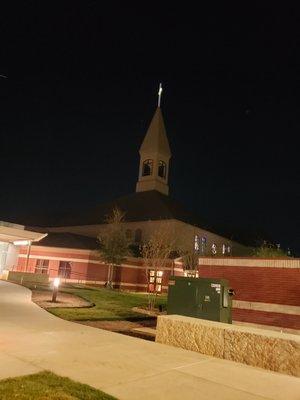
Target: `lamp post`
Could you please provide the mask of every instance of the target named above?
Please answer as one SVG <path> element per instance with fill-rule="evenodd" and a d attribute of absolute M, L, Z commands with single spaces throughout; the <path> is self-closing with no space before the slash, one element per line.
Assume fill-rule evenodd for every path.
<path fill-rule="evenodd" d="M 60 284 L 60 278 L 58 277 L 56 277 L 53 282 L 53 289 L 52 298 L 52 302 L 56 302 L 57 295 L 58 291 L 58 288 Z"/>

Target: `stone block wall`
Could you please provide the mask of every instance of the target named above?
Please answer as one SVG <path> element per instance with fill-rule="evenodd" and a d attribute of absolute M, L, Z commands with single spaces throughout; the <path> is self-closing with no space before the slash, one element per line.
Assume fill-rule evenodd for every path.
<path fill-rule="evenodd" d="M 300 337 L 296 335 L 280 333 L 266 330 L 247 327 L 237 326 L 211 321 L 176 315 L 158 316 L 156 342 L 183 348 L 211 356 L 242 363 L 261 368 L 295 376 L 300 377 Z"/>

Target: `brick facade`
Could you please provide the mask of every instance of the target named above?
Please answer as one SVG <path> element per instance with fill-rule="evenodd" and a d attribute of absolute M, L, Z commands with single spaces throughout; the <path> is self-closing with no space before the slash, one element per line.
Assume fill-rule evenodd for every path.
<path fill-rule="evenodd" d="M 293 329 L 300 329 L 300 259 L 270 259 L 266 260 L 250 258 L 233 258 L 201 257 L 199 261 L 199 276 L 209 278 L 223 278 L 229 280 L 230 286 L 235 289 L 233 317 L 236 321 L 266 325 L 270 325 Z M 45 247 L 41 246 L 32 246 L 27 271 L 34 272 L 38 259 L 49 260 L 48 272 L 51 279 L 58 276 L 60 262 L 65 261 L 70 263 L 70 272 L 67 281 L 78 282 L 85 282 L 93 284 L 103 285 L 107 282 L 108 274 L 108 265 L 101 262 L 94 251 Z M 147 291 L 147 285 L 146 270 L 142 260 L 137 258 L 130 258 L 123 264 L 114 268 L 113 283 L 115 288 L 137 291 Z M 168 266 L 163 270 L 162 289 L 166 292 L 170 275 L 184 275 L 183 264 L 179 260 L 169 262 Z M 24 271 L 26 262 L 26 247 L 20 249 L 17 270 Z"/>
<path fill-rule="evenodd" d="M 227 279 L 235 292 L 234 298 L 236 306 L 233 310 L 233 319 L 237 321 L 276 326 L 300 330 L 300 259 L 266 259 L 244 258 L 199 258 L 199 276 L 209 278 L 220 278 Z M 244 308 L 243 302 L 247 302 L 248 308 Z M 276 304 L 281 312 L 275 312 Z M 261 305 L 260 310 L 250 308 L 257 308 Z"/>
<path fill-rule="evenodd" d="M 296 315 L 281 313 L 276 313 L 264 311 L 259 311 L 240 309 L 234 308 L 232 314 L 233 320 L 241 322 L 245 322 L 264 325 L 274 326 L 291 329 L 300 330 L 300 316 Z"/>
<path fill-rule="evenodd" d="M 300 306 L 300 269 L 276 268 L 263 267 L 259 268 L 255 267 L 235 266 L 214 266 L 216 265 L 206 266 L 199 266 L 199 273 L 200 277 L 222 278 L 228 279 L 232 288 L 234 288 L 236 294 L 235 299 L 239 300 L 290 305 Z"/>
<path fill-rule="evenodd" d="M 107 282 L 108 276 L 108 265 L 100 261 L 96 252 L 87 250 L 82 250 L 51 248 L 39 246 L 32 246 L 28 263 L 27 272 L 35 272 L 35 270 L 38 260 L 48 260 L 48 272 L 50 279 L 59 275 L 59 264 L 64 261 L 70 263 L 70 272 L 65 280 L 78 283 L 85 282 L 93 284 L 103 285 Z M 113 287 L 137 291 L 147 291 L 147 273 L 142 259 L 134 258 L 130 258 L 123 265 L 114 267 L 113 280 Z M 174 263 L 170 260 L 166 268 L 163 268 L 162 285 L 163 291 L 167 290 L 169 277 L 172 273 L 181 275 L 183 274 L 182 267 L 177 266 L 174 271 Z M 25 271 L 27 249 L 24 247 L 20 249 L 18 263 L 16 270 L 21 271 Z"/>

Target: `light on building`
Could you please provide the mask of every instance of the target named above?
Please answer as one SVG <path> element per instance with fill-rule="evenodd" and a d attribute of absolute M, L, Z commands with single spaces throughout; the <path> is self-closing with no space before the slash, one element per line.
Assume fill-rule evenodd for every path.
<path fill-rule="evenodd" d="M 162 283 L 163 271 L 161 270 L 150 270 L 149 272 L 149 276 L 148 291 L 151 292 L 155 292 L 160 293 L 162 290 Z"/>
<path fill-rule="evenodd" d="M 13 244 L 17 246 L 25 246 L 30 245 L 31 241 L 29 240 L 15 240 L 17 241 L 13 241 Z"/>

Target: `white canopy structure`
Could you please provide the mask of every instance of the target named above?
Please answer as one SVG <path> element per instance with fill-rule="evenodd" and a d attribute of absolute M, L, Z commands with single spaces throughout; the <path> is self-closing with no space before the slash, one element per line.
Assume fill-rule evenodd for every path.
<path fill-rule="evenodd" d="M 25 226 L 2 221 L 0 221 L 0 276 L 4 269 L 10 269 L 14 267 L 17 263 L 18 251 L 19 246 L 27 246 L 26 269 L 27 269 L 28 262 L 30 254 L 30 250 L 32 242 L 37 242 L 44 238 L 48 234 L 46 233 L 36 232 L 25 229 Z"/>
<path fill-rule="evenodd" d="M 3 242 L 11 243 L 16 244 L 28 244 L 28 242 L 34 242 L 39 241 L 44 238 L 47 234 L 48 233 L 43 233 L 31 231 L 23 229 L 4 226 L 0 226 L 0 241 Z M 18 241 L 21 242 L 25 241 L 23 242 L 25 243 L 17 243 Z"/>

